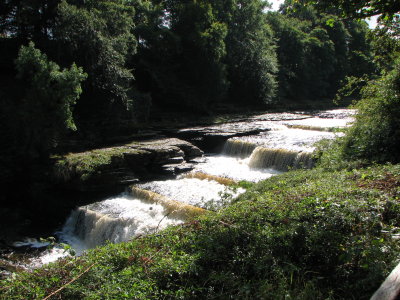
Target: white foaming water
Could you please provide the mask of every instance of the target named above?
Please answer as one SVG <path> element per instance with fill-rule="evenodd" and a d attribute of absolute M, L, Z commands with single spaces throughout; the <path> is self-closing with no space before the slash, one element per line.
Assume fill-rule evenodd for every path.
<path fill-rule="evenodd" d="M 285 121 L 284 124 L 290 125 L 294 125 L 307 126 L 324 129 L 333 128 L 341 128 L 348 127 L 350 123 L 355 119 L 352 118 L 336 119 L 320 118 L 311 118 L 307 119 L 290 121 Z"/>
<path fill-rule="evenodd" d="M 30 269 L 34 269 L 46 264 L 56 261 L 60 258 L 68 256 L 70 254 L 62 247 L 57 245 L 55 246 L 50 246 L 50 242 L 44 241 L 40 241 L 34 238 L 27 238 L 22 241 L 13 242 L 13 246 L 18 247 L 29 247 L 35 249 L 41 248 L 48 247 L 48 249 L 46 249 L 39 254 L 35 255 L 32 257 L 27 257 L 25 263 L 19 265 L 21 268 L 29 270 Z"/>
<path fill-rule="evenodd" d="M 50 243 L 46 241 L 38 241 L 37 239 L 33 238 L 26 238 L 22 241 L 18 241 L 13 243 L 13 246 L 18 247 L 22 247 L 27 246 L 33 248 L 39 248 L 46 247 L 50 245 Z"/>
<path fill-rule="evenodd" d="M 170 225 L 182 223 L 184 221 L 168 217 L 164 207 L 158 204 L 145 203 L 126 194 L 117 197 L 109 199 L 79 208 L 72 213 L 68 219 L 62 231 L 59 235 L 61 240 L 69 244 L 75 249 L 78 254 L 87 249 L 104 244 L 108 241 L 114 243 L 125 241 L 142 234 L 147 234 L 166 227 Z"/>
<path fill-rule="evenodd" d="M 209 156 L 205 163 L 197 165 L 195 170 L 208 174 L 230 178 L 236 180 L 246 180 L 256 182 L 270 177 L 292 168 L 311 168 L 313 165 L 311 154 L 315 149 L 314 144 L 323 139 L 335 139 L 339 134 L 328 132 L 312 130 L 294 129 L 290 129 L 283 125 L 280 125 L 273 130 L 257 135 L 229 139 L 226 143 L 223 151 L 224 155 Z"/>
<path fill-rule="evenodd" d="M 309 126 L 312 128 L 319 128 L 323 129 L 334 128 L 342 128 L 350 126 L 353 121 L 354 123 L 354 117 L 358 110 L 344 109 L 335 109 L 333 110 L 329 110 L 318 113 L 316 117 L 309 118 L 300 120 L 284 121 L 281 123 L 289 125 Z"/>
<path fill-rule="evenodd" d="M 61 258 L 66 257 L 70 255 L 69 252 L 62 247 L 58 246 L 55 246 L 55 247 L 45 250 L 40 256 L 36 258 L 31 261 L 30 267 L 35 268 L 37 268 L 43 265 L 48 264 L 52 262 L 54 262 Z"/>
<path fill-rule="evenodd" d="M 282 171 L 286 171 L 290 169 L 308 168 L 309 169 L 313 167 L 314 163 L 311 152 L 304 152 L 292 151 L 284 149 L 274 149 L 262 147 L 257 147 L 253 152 L 249 159 L 249 166 L 256 168 L 271 168 Z"/>
<path fill-rule="evenodd" d="M 323 139 L 332 139 L 336 138 L 340 134 L 336 134 L 331 132 L 317 131 L 313 130 L 293 129 L 289 129 L 283 130 L 284 129 L 276 131 L 276 130 L 271 131 L 255 136 L 236 138 L 238 139 L 261 146 L 263 146 L 267 148 L 284 149 L 292 151 L 302 151 L 311 152 L 315 149 L 314 144 L 319 141 Z"/>
<path fill-rule="evenodd" d="M 201 164 L 197 165 L 195 170 L 201 172 L 217 176 L 225 177 L 233 179 L 238 181 L 245 180 L 255 182 L 265 179 L 269 178 L 274 175 L 282 173 L 281 171 L 275 170 L 270 168 L 262 169 L 257 169 L 249 167 L 249 158 L 243 159 L 221 155 L 217 155 L 213 156 L 208 156 L 206 162 Z"/>
<path fill-rule="evenodd" d="M 144 184 L 138 185 L 138 188 L 150 190 L 159 194 L 166 196 L 171 199 L 186 203 L 195 206 L 204 207 L 205 204 L 210 201 L 218 201 L 221 197 L 222 194 L 227 193 L 235 197 L 244 192 L 243 188 L 235 191 L 213 180 L 203 180 L 195 178 L 181 178 L 183 179 L 160 181 L 155 181 Z"/>
<path fill-rule="evenodd" d="M 231 138 L 226 141 L 222 152 L 224 155 L 238 157 L 242 159 L 250 156 L 251 154 L 257 146 L 257 144 L 246 141 L 239 139 L 238 139 Z"/>

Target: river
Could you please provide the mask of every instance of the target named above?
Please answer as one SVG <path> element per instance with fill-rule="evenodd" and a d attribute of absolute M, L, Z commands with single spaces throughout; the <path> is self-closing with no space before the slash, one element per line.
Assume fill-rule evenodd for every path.
<path fill-rule="evenodd" d="M 230 184 L 243 180 L 257 182 L 291 169 L 312 168 L 314 164 L 312 154 L 315 149 L 315 143 L 323 139 L 333 139 L 342 134 L 334 129 L 350 126 L 355 111 L 339 109 L 315 113 L 299 112 L 297 117 L 285 117 L 285 114 L 266 114 L 256 116 L 229 124 L 230 128 L 239 128 L 244 125 L 256 128 L 266 128 L 270 130 L 226 140 L 219 153 L 206 153 L 202 158 L 197 160 L 194 169 L 171 179 L 142 182 L 126 187 L 126 192 L 103 199 L 99 199 L 88 205 L 78 207 L 70 213 L 62 227 L 54 231 L 55 240 L 41 241 L 30 238 L 14 242 L 14 247 L 39 248 L 35 256 L 27 256 L 22 260 L 9 255 L 5 258 L 0 257 L 0 266 L 7 272 L 17 269 L 31 269 L 56 260 L 73 252 L 78 255 L 89 249 L 109 242 L 116 243 L 130 240 L 136 236 L 156 232 L 170 225 L 179 224 L 194 216 L 204 213 L 208 209 L 216 209 L 244 192 L 244 188 L 232 188 Z M 53 247 L 46 247 L 55 242 Z"/>

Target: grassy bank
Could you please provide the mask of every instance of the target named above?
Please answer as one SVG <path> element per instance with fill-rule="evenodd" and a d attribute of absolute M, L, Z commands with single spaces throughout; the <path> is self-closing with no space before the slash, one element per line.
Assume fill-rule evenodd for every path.
<path fill-rule="evenodd" d="M 210 213 L 200 219 L 149 236 L 137 238 L 130 242 L 98 248 L 81 257 L 64 260 L 31 273 L 18 274 L 15 279 L 4 281 L 0 287 L 0 299 L 41 299 L 62 287 L 52 299 L 234 299 L 368 299 L 397 262 L 400 245 L 393 237 L 400 223 L 400 165 L 390 166 L 378 166 L 351 171 L 329 172 L 318 170 L 289 172 L 254 185 L 234 203 L 215 213 Z"/>

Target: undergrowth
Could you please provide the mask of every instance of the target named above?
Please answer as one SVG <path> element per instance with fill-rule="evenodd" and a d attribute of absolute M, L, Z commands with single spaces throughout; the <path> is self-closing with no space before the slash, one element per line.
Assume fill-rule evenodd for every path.
<path fill-rule="evenodd" d="M 347 171 L 326 172 L 322 169 L 292 171 L 249 186 L 249 190 L 228 206 L 218 211 L 178 226 L 168 228 L 156 234 L 136 238 L 126 243 L 112 244 L 90 251 L 85 255 L 75 258 L 67 258 L 36 271 L 17 274 L 16 278 L 3 281 L 0 287 L 0 299 L 41 299 L 62 287 L 52 299 L 369 299 L 397 262 L 400 246 L 393 237 L 398 233 L 400 224 L 399 184 L 400 180 L 400 165 L 385 165 Z"/>

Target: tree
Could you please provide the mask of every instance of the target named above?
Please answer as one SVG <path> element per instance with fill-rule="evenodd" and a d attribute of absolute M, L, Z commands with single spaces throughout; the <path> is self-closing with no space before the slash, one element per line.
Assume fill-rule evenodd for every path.
<path fill-rule="evenodd" d="M 349 130 L 345 139 L 344 148 L 344 155 L 348 160 L 361 159 L 377 162 L 385 162 L 389 161 L 395 163 L 400 163 L 400 154 L 398 150 L 400 146 L 400 59 L 397 59 L 393 70 L 378 80 L 372 81 L 362 90 L 363 99 L 357 104 L 358 112 L 355 123 Z"/>
<path fill-rule="evenodd" d="M 15 128 L 14 137 L 17 143 L 16 148 L 23 155 L 32 158 L 42 158 L 47 156 L 51 148 L 54 147 L 61 136 L 67 129 L 76 130 L 72 114 L 72 109 L 82 91 L 81 86 L 81 82 L 86 78 L 86 74 L 74 64 L 69 69 L 65 69 L 61 71 L 58 65 L 48 60 L 46 55 L 40 52 L 32 42 L 27 46 L 22 46 L 17 59 L 15 63 L 17 71 L 17 80 L 21 83 L 15 98 L 13 119 L 9 119 L 11 127 Z"/>
<path fill-rule="evenodd" d="M 144 22 L 137 26 L 135 30 L 138 41 L 138 54 L 134 60 L 139 89 L 151 93 L 154 103 L 170 109 L 210 110 L 213 105 L 223 101 L 230 105 L 237 105 L 242 103 L 263 105 L 272 101 L 276 86 L 275 75 L 277 69 L 275 47 L 271 30 L 265 20 L 264 3 L 258 0 L 188 1 L 169 0 L 161 2 L 153 1 L 151 5 L 138 1 L 136 8 L 137 14 Z"/>
<path fill-rule="evenodd" d="M 389 51 L 383 55 L 383 60 L 377 61 L 381 65 L 388 64 L 393 66 L 383 69 L 381 78 L 370 80 L 366 86 L 361 90 L 362 98 L 357 104 L 358 112 L 356 119 L 352 127 L 348 130 L 344 139 L 335 146 L 339 151 L 336 150 L 342 160 L 352 161 L 356 159 L 361 159 L 365 161 L 382 163 L 387 162 L 400 163 L 400 158 L 398 150 L 400 143 L 400 66 L 400 62 L 398 54 L 393 55 L 393 50 L 399 49 L 395 37 L 394 41 L 390 36 L 399 32 L 395 30 L 389 35 L 386 33 L 393 28 L 398 28 L 398 13 L 400 10 L 400 2 L 391 0 L 389 1 L 340 1 L 336 4 L 341 10 L 343 16 L 351 18 L 364 18 L 374 15 L 381 14 L 380 21 L 384 38 L 378 37 L 374 42 L 381 41 L 385 51 Z M 300 1 L 302 2 L 316 4 L 319 9 L 328 8 L 333 4 L 326 1 Z M 397 57 L 394 61 L 390 62 L 390 58 Z"/>
<path fill-rule="evenodd" d="M 275 77 L 278 70 L 277 63 L 275 43 L 273 39 L 273 33 L 270 27 L 266 21 L 264 10 L 267 4 L 263 1 L 257 0 L 237 0 L 235 1 L 227 1 L 230 5 L 230 9 L 219 13 L 224 15 L 228 25 L 228 34 L 226 38 L 226 61 L 228 73 L 228 79 L 230 83 L 229 100 L 239 104 L 242 103 L 257 105 L 272 104 L 275 95 L 277 84 Z"/>
<path fill-rule="evenodd" d="M 152 4 L 139 1 L 135 4 L 137 16 L 141 21 L 135 30 L 136 37 L 139 41 L 138 54 L 133 60 L 133 66 L 137 69 L 139 90 L 151 93 L 154 103 L 163 109 L 174 110 L 208 111 L 211 105 L 219 102 L 225 96 L 227 85 L 225 66 L 222 61 L 225 55 L 225 38 L 227 30 L 226 25 L 218 20 L 212 7 L 208 1 L 183 1 L 170 0 L 159 3 L 154 0 Z"/>
<path fill-rule="evenodd" d="M 126 67 L 126 63 L 129 56 L 134 55 L 136 47 L 136 40 L 133 34 L 134 25 L 132 17 L 134 10 L 123 0 L 96 1 L 69 1 L 62 1 L 58 7 L 56 20 L 52 38 L 53 46 L 49 49 L 54 58 L 64 66 L 74 62 L 85 70 L 88 74 L 88 79 L 83 86 L 84 92 L 77 108 L 79 115 L 84 119 L 90 119 L 95 118 L 105 120 L 112 118 L 115 120 L 119 112 L 130 108 L 132 100 L 131 92 L 133 76 L 132 71 Z"/>
<path fill-rule="evenodd" d="M 166 2 L 166 8 L 169 14 L 168 19 L 170 23 L 170 33 L 175 36 L 178 43 L 176 58 L 176 75 L 182 88 L 176 89 L 181 99 L 185 99 L 186 106 L 196 109 L 207 110 L 210 104 L 214 104 L 220 101 L 225 95 L 227 85 L 225 67 L 222 60 L 226 54 L 225 39 L 227 32 L 227 26 L 216 18 L 213 8 L 208 1 L 187 1 L 183 3 L 180 1 L 172 0 Z"/>
<path fill-rule="evenodd" d="M 339 9 L 343 16 L 354 18 L 364 19 L 370 17 L 380 15 L 380 19 L 383 21 L 388 21 L 395 22 L 399 19 L 397 14 L 400 12 L 400 5 L 399 1 L 395 0 L 378 0 L 380 1 L 372 0 L 340 0 L 336 1 L 320 0 L 294 0 L 295 3 L 299 3 L 304 4 L 308 3 L 314 6 L 323 11 L 327 11 L 330 9 Z"/>
<path fill-rule="evenodd" d="M 57 7 L 61 0 L 48 1 L 44 0 L 11 0 L 7 1 L 2 1 L 0 8 L 0 34 L 10 37 L 14 37 L 24 42 L 28 40 L 34 40 L 37 42 L 47 40 L 51 34 L 51 29 L 52 29 Z"/>
<path fill-rule="evenodd" d="M 280 13 L 273 12 L 268 14 L 268 21 L 273 28 L 278 45 L 279 77 L 279 96 L 282 100 L 289 99 L 319 100 L 323 98 L 333 98 L 343 80 L 348 76 L 359 76 L 372 73 L 374 69 L 371 47 L 367 41 L 368 30 L 365 23 L 360 23 L 350 20 L 340 20 L 333 9 L 328 13 L 319 12 L 311 5 L 305 6 L 291 0 L 286 0 L 281 7 Z M 334 20 L 330 24 L 328 20 Z"/>

